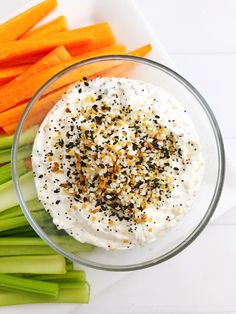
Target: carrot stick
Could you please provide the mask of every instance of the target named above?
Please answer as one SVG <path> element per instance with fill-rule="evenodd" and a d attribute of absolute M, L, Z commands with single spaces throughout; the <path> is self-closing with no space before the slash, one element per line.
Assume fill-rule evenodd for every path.
<path fill-rule="evenodd" d="M 104 46 L 113 44 L 115 40 L 110 27 L 108 23 L 102 23 L 98 24 L 69 31 L 62 32 L 49 34 L 47 36 L 43 36 L 23 39 L 9 43 L 0 45 L 0 62 L 2 63 L 9 60 L 12 60 L 21 58 L 51 50 L 60 45 L 62 45 L 66 48 L 76 46 L 80 46 L 83 52 L 90 51 Z"/>
<path fill-rule="evenodd" d="M 118 44 L 113 44 L 115 45 L 107 46 L 103 47 L 97 50 L 94 50 L 86 53 L 80 54 L 74 57 L 75 62 L 81 61 L 86 59 L 98 56 L 100 56 L 112 54 L 124 54 L 126 49 L 124 45 Z M 70 52 L 70 49 L 69 50 Z"/>
<path fill-rule="evenodd" d="M 20 105 L 14 107 L 1 113 L 0 116 L 0 126 L 3 127 L 8 125 L 9 124 L 17 123 L 19 121 L 20 117 L 22 114 L 25 108 L 26 108 L 27 102 Z"/>
<path fill-rule="evenodd" d="M 0 113 L 0 126 L 4 126 L 18 122 L 19 119 L 27 104 L 27 101 L 26 103 L 19 105 L 7 110 Z M 121 54 L 125 52 L 125 47 L 122 45 L 117 45 L 114 45 L 103 48 L 97 51 L 95 51 L 80 56 L 80 58 L 73 59 L 74 63 L 90 57 L 91 57 L 108 54 Z M 42 97 L 42 102 L 38 108 L 38 110 L 35 114 L 38 118 L 39 116 L 39 110 L 40 112 L 41 110 L 44 115 L 44 111 L 42 111 L 42 103 L 46 104 L 44 103 L 50 102 L 55 99 L 59 99 L 55 95 L 50 97 L 50 95 L 46 98 L 44 102 Z M 13 81 L 10 83 L 13 84 Z M 62 91 L 61 94 L 62 96 Z"/>
<path fill-rule="evenodd" d="M 69 53 L 63 46 L 59 46 L 53 50 L 48 54 L 37 62 L 31 66 L 24 72 L 20 75 L 13 81 L 11 81 L 11 84 L 16 81 L 20 81 L 27 78 L 28 77 L 38 73 L 46 69 L 65 62 L 71 59 L 72 59 L 70 54 Z"/>
<path fill-rule="evenodd" d="M 122 70 L 118 69 L 118 72 L 122 71 L 126 72 L 130 68 L 134 66 L 134 62 L 123 62 L 120 60 L 118 61 L 109 61 L 101 62 L 93 64 L 90 64 L 85 67 L 79 68 L 74 70 L 63 76 L 48 88 L 47 92 L 50 92 L 56 89 L 66 85 L 80 80 L 84 77 L 91 79 L 95 78 L 93 77 L 98 77 L 100 72 L 106 71 L 111 68 L 116 67 L 123 66 Z M 144 57 L 148 52 L 150 52 L 152 48 L 151 45 L 146 45 L 127 53 L 128 55 Z"/>
<path fill-rule="evenodd" d="M 0 107 L 0 113 L 14 106 L 18 103 L 22 102 L 31 98 L 36 91 L 49 79 L 54 75 L 69 66 L 79 61 L 83 61 L 83 58 L 75 58 L 63 63 L 44 70 L 39 73 L 35 73 L 35 74 L 22 80 L 11 82 L 0 89 L 0 100 L 1 98 Z M 59 80 L 54 84 L 51 87 L 47 92 L 52 91 L 65 85 L 67 85 L 78 79 L 76 79 L 77 73 L 76 75 L 73 70 L 73 75 L 69 75 L 65 76 Z M 115 46 L 111 49 L 109 51 L 110 54 L 116 54 L 120 52 L 123 46 L 119 45 Z M 103 52 L 98 52 L 93 55 L 94 56 L 104 55 L 104 49 Z M 93 71 L 98 72 L 94 66 L 92 72 L 93 74 Z M 103 70 L 104 66 L 103 64 L 102 68 Z M 79 74 L 79 78 L 83 78 L 81 77 Z M 113 48 L 116 47 L 116 50 Z M 85 72 L 85 69 L 82 70 Z"/>
<path fill-rule="evenodd" d="M 28 69 L 29 66 L 27 65 L 18 65 L 20 66 L 16 66 L 8 67 L 0 69 L 0 85 L 5 84 L 16 77 L 17 76 L 21 74 Z"/>
<path fill-rule="evenodd" d="M 0 135 L 5 135 L 6 134 L 4 130 L 0 127 Z"/>
<path fill-rule="evenodd" d="M 55 105 L 57 101 L 59 101 L 63 94 L 68 88 L 68 86 L 66 86 L 44 97 L 37 101 L 31 111 L 24 124 L 24 128 L 26 129 L 31 126 L 38 124 L 40 124 L 44 118 L 46 113 Z M 26 103 L 11 109 L 7 111 L 13 111 L 7 116 L 12 117 L 11 113 L 13 113 L 17 119 L 16 118 L 14 122 L 13 119 L 9 119 L 10 123 L 2 127 L 4 131 L 8 134 L 13 134 L 15 131 L 20 117 L 27 105 L 27 103 Z"/>
<path fill-rule="evenodd" d="M 46 55 L 49 53 L 47 52 L 43 52 L 33 55 L 27 56 L 25 57 L 12 60 L 10 60 L 0 64 L 0 65 L 2 68 L 9 67 L 13 66 L 26 64 L 31 65 L 35 63 L 41 59 Z"/>
<path fill-rule="evenodd" d="M 97 66 L 92 64 L 91 65 L 75 71 L 76 72 L 73 76 L 73 78 L 67 78 L 66 81 L 69 84 L 78 80 L 84 76 L 88 75 L 90 79 L 100 76 L 110 76 L 127 77 L 128 72 L 127 71 L 135 65 L 135 63 L 118 61 L 118 65 L 113 61 L 111 62 L 106 62 L 97 64 Z M 39 124 L 43 119 L 46 113 L 61 97 L 64 92 L 68 89 L 69 85 L 65 84 L 65 80 L 62 85 L 64 84 L 65 86 L 61 88 L 57 91 L 47 95 L 38 101 L 35 105 L 30 115 L 27 119 L 25 126 L 27 127 L 31 126 L 35 124 Z M 16 123 L 20 117 L 27 104 L 27 103 L 17 106 L 4 112 L 0 113 L 0 126 L 4 126 L 5 132 L 11 132 L 16 127 Z M 151 45 L 147 45 L 131 51 L 127 54 L 142 57 L 152 50 Z M 123 45 L 116 45 L 99 50 L 101 54 L 102 51 L 108 54 L 112 53 L 112 51 L 108 52 L 113 46 L 113 54 L 121 54 L 124 49 Z M 9 123 L 11 126 L 5 130 L 5 128 Z M 102 72 L 98 70 L 102 68 Z M 93 73 L 90 76 L 89 73 Z"/>
<path fill-rule="evenodd" d="M 45 0 L 37 5 L 9 20 L 1 25 L 0 26 L 0 43 L 9 42 L 17 39 L 31 28 L 43 18 L 57 6 L 57 1 L 55 0 Z"/>
<path fill-rule="evenodd" d="M 55 33 L 59 32 L 66 31 L 68 30 L 68 26 L 66 18 L 63 16 L 59 16 L 51 21 L 40 26 L 24 34 L 20 39 L 22 39 L 30 37 L 36 37 L 49 34 L 50 33 Z"/>
<path fill-rule="evenodd" d="M 14 124 L 10 124 L 8 125 L 3 127 L 4 132 L 8 135 L 10 135 L 14 134 L 17 127 L 17 124 L 19 123 L 12 123 Z"/>
<path fill-rule="evenodd" d="M 0 126 L 3 126 L 17 122 L 19 119 L 27 104 L 27 101 L 26 103 L 19 105 L 7 110 L 0 113 Z M 73 62 L 77 62 L 87 58 L 101 55 L 110 54 L 121 54 L 125 52 L 125 47 L 122 45 L 116 44 L 118 45 L 114 45 L 106 47 L 105 47 L 97 51 L 95 51 L 80 56 L 80 58 L 75 58 Z M 10 83 L 16 82 L 16 80 L 15 80 Z M 17 79 L 20 78 L 19 76 Z M 7 85 L 10 86 L 10 84 Z"/>
<path fill-rule="evenodd" d="M 135 66 L 135 63 L 133 62 L 125 62 L 119 65 L 115 66 L 114 66 L 103 71 L 99 73 L 96 73 L 94 77 L 91 78 L 98 77 L 127 77 L 128 72 L 131 68 Z M 134 56 L 143 57 L 147 55 L 152 49 L 152 47 L 149 43 L 148 45 L 143 46 L 127 53 L 127 55 Z"/>
<path fill-rule="evenodd" d="M 146 44 L 148 45 L 143 46 L 127 53 L 129 54 L 127 55 L 142 57 L 146 56 L 152 49 L 152 46 L 150 44 Z"/>

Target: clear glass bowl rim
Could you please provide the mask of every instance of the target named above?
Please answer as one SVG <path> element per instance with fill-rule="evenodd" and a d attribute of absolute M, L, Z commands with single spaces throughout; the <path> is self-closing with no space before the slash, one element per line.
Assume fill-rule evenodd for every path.
<path fill-rule="evenodd" d="M 66 68 L 55 75 L 45 83 L 42 86 L 33 96 L 25 109 L 21 117 L 16 130 L 13 143 L 11 160 L 12 168 L 12 176 L 20 206 L 28 221 L 38 235 L 55 250 L 70 260 L 95 269 L 111 271 L 127 271 L 143 269 L 159 264 L 175 256 L 191 244 L 205 228 L 215 211 L 221 195 L 223 187 L 225 174 L 225 154 L 223 141 L 220 129 L 216 119 L 211 109 L 204 98 L 192 84 L 176 72 L 168 67 L 150 59 L 127 55 L 105 55 L 107 56 L 96 57 L 84 60 L 76 63 Z M 63 75 L 77 68 L 93 63 L 101 61 L 114 61 L 116 60 L 129 61 L 138 63 L 153 67 L 167 74 L 172 78 L 176 80 L 184 86 L 197 100 L 205 112 L 211 125 L 214 134 L 217 147 L 218 159 L 218 169 L 216 185 L 212 199 L 205 214 L 200 222 L 187 238 L 174 248 L 159 257 L 141 263 L 122 266 L 114 265 L 105 265 L 81 259 L 71 254 L 66 252 L 51 240 L 44 231 L 40 228 L 31 215 L 24 200 L 20 187 L 19 179 L 17 171 L 17 157 L 18 145 L 20 136 L 24 122 L 30 110 L 41 95 L 50 85 Z"/>

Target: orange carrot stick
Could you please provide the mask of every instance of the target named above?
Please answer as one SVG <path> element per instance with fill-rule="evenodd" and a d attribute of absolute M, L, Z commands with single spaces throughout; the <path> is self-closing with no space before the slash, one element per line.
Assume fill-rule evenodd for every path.
<path fill-rule="evenodd" d="M 21 74 L 28 69 L 29 65 L 18 65 L 20 66 L 16 66 L 8 67 L 0 69 L 0 85 L 5 84 L 16 77 L 17 76 Z"/>
<path fill-rule="evenodd" d="M 66 48 L 76 46 L 80 46 L 83 52 L 89 51 L 100 48 L 105 46 L 114 44 L 114 37 L 111 29 L 108 23 L 102 23 L 98 24 L 69 31 L 61 32 L 54 34 L 49 34 L 46 36 L 42 36 L 34 38 L 28 38 L 0 45 L 0 62 L 2 63 L 6 61 L 17 59 L 40 53 L 51 50 L 60 45 L 62 45 Z"/>
<path fill-rule="evenodd" d="M 17 126 L 18 123 L 12 123 L 14 124 L 10 124 L 8 125 L 3 127 L 3 131 L 8 135 L 11 135 L 15 133 Z"/>
<path fill-rule="evenodd" d="M 19 121 L 20 117 L 22 114 L 27 105 L 27 102 L 20 105 L 14 107 L 1 113 L 0 116 L 0 126 L 3 127 L 8 125 L 9 124 L 17 123 Z"/>
<path fill-rule="evenodd" d="M 6 134 L 4 130 L 0 127 L 0 136 L 3 135 L 5 135 Z"/>
<path fill-rule="evenodd" d="M 91 79 L 100 75 L 98 74 L 111 68 L 116 67 L 123 66 L 122 71 L 126 71 L 130 68 L 134 66 L 133 62 L 124 62 L 120 60 L 116 60 L 118 61 L 108 61 L 90 64 L 85 67 L 80 68 L 76 69 L 60 78 L 53 84 L 48 88 L 47 92 L 50 92 L 62 86 L 64 86 L 80 80 L 84 77 Z M 152 49 L 151 45 L 146 45 L 132 51 L 126 54 L 128 54 L 134 56 L 138 56 L 142 57 L 146 55 Z M 118 71 L 120 72 L 120 68 Z"/>
<path fill-rule="evenodd" d="M 55 0 L 45 0 L 37 5 L 22 13 L 21 13 L 15 17 L 0 25 L 0 43 L 3 43 L 12 41 L 17 39 L 31 28 L 49 13 L 57 6 L 57 1 Z"/>
<path fill-rule="evenodd" d="M 49 53 L 50 52 L 42 52 L 37 54 L 28 56 L 21 58 L 16 59 L 8 61 L 5 62 L 0 64 L 0 67 L 4 68 L 7 67 L 13 66 L 26 64 L 31 65 L 32 65 L 41 59 Z"/>
<path fill-rule="evenodd" d="M 40 26 L 32 30 L 31 30 L 22 36 L 21 37 L 20 39 L 24 39 L 24 38 L 40 36 L 49 34 L 50 33 L 55 33 L 64 31 L 68 30 L 68 24 L 66 18 L 63 16 L 59 16 L 51 21 Z"/>
<path fill-rule="evenodd" d="M 18 122 L 19 119 L 27 104 L 27 101 L 26 103 L 19 105 L 7 110 L 0 113 L 0 126 L 4 126 Z M 74 59 L 74 63 L 90 57 L 91 57 L 108 54 L 121 54 L 125 52 L 125 47 L 122 45 L 117 45 L 110 46 L 100 49 L 100 50 L 89 53 L 83 55 L 79 58 Z M 42 111 L 42 107 L 41 104 L 38 108 L 37 106 L 38 110 L 35 114 L 38 118 L 39 116 L 39 112 L 45 113 Z M 45 100 L 44 103 L 49 102 L 49 100 L 47 99 L 56 99 L 56 95 L 55 97 L 49 95 Z M 10 83 L 13 84 L 15 80 Z M 67 86 L 65 90 L 68 88 Z M 62 96 L 62 91 L 61 94 Z M 58 95 L 60 94 L 55 94 Z"/>
<path fill-rule="evenodd" d="M 128 72 L 131 68 L 135 66 L 135 63 L 133 62 L 124 62 L 124 63 L 114 66 L 103 71 L 99 73 L 96 73 L 94 77 L 100 77 L 98 76 L 105 77 L 127 77 Z M 148 45 L 143 46 L 127 53 L 127 55 L 134 56 L 143 57 L 147 55 L 152 49 L 152 47 L 149 43 Z"/>
<path fill-rule="evenodd" d="M 31 111 L 24 124 L 24 128 L 26 129 L 31 126 L 38 124 L 40 124 L 44 118 L 47 112 L 55 105 L 57 101 L 59 101 L 63 94 L 68 88 L 68 86 L 66 86 L 42 98 L 35 103 L 34 106 Z M 4 131 L 8 134 L 13 134 L 15 131 L 18 124 L 18 121 L 22 113 L 25 109 L 27 105 L 27 103 L 26 103 L 11 109 L 7 111 L 11 114 L 8 115 L 10 123 L 7 124 L 2 127 Z M 12 118 L 15 116 L 17 119 Z"/>
<path fill-rule="evenodd" d="M 72 78 L 65 80 L 71 83 L 86 75 L 91 79 L 95 77 L 102 76 L 110 76 L 127 77 L 127 71 L 135 65 L 134 63 L 130 62 L 125 62 L 119 61 L 117 66 L 115 62 L 107 62 L 98 64 L 97 66 L 91 65 L 92 67 L 87 66 L 79 70 L 80 72 L 79 74 L 77 69 L 75 75 L 74 81 Z M 68 89 L 69 85 L 66 85 L 58 90 L 44 97 L 37 102 L 31 112 L 30 117 L 28 117 L 26 125 L 27 127 L 31 126 L 35 124 L 39 124 L 43 119 L 46 113 L 61 97 L 63 93 Z M 17 106 L 4 112 L 0 113 L 0 126 L 6 127 L 9 123 L 13 125 L 4 131 L 6 132 L 13 131 L 15 126 L 27 104 L 27 103 Z M 142 57 L 152 50 L 151 45 L 146 45 L 130 52 L 127 54 Z M 122 50 L 122 45 L 113 45 L 113 54 L 114 52 L 114 47 L 117 47 L 116 54 L 121 54 L 118 49 Z M 108 51 L 108 46 L 107 49 L 107 54 L 109 54 Z M 102 72 L 98 70 L 102 68 Z M 92 72 L 94 74 L 87 75 Z M 105 50 L 103 48 L 103 53 Z"/>
<path fill-rule="evenodd" d="M 71 56 L 69 53 L 63 46 L 59 46 L 53 50 L 48 54 L 37 62 L 31 66 L 24 72 L 20 75 L 13 81 L 11 81 L 11 84 L 15 82 L 15 81 L 19 81 L 27 78 L 28 77 L 41 72 L 42 71 L 46 69 L 65 62 L 73 58 Z"/>
<path fill-rule="evenodd" d="M 103 47 L 97 50 L 93 50 L 89 52 L 81 54 L 81 53 L 78 55 L 74 57 L 74 60 L 78 62 L 79 61 L 94 57 L 99 56 L 107 55 L 112 54 L 124 54 L 126 49 L 124 45 L 118 44 L 113 44 L 115 45 L 107 46 Z M 70 53 L 70 48 L 69 51 Z"/>
<path fill-rule="evenodd" d="M 142 57 L 146 56 L 152 49 L 152 46 L 149 44 L 146 45 L 136 49 L 129 52 L 128 51 L 128 55 Z"/>
<path fill-rule="evenodd" d="M 0 113 L 10 108 L 23 101 L 30 99 L 33 95 L 46 81 L 59 72 L 69 66 L 79 61 L 84 60 L 81 58 L 75 58 L 63 63 L 44 70 L 39 73 L 35 73 L 35 74 L 22 80 L 12 82 L 0 88 L 0 100 L 1 98 L 0 107 Z M 76 77 L 81 78 L 86 75 L 84 73 L 83 76 L 79 75 L 78 77 L 78 70 L 75 74 L 74 70 L 70 75 L 65 76 L 56 82 L 48 91 L 52 91 L 65 85 L 72 83 L 77 80 Z M 92 72 L 91 74 L 98 72 L 100 68 L 100 66 L 102 71 L 105 65 L 107 69 L 108 65 L 103 64 L 98 64 L 99 68 L 98 70 L 93 64 L 90 68 Z M 119 44 L 117 50 L 113 50 L 113 54 L 117 54 L 123 48 Z M 103 53 L 95 53 L 94 56 L 101 55 L 105 54 Z M 83 72 L 85 72 L 86 69 L 83 69 Z M 111 55 L 112 51 L 109 52 Z M 88 71 L 88 76 L 90 73 Z"/>
<path fill-rule="evenodd" d="M 0 126 L 4 126 L 18 121 L 21 115 L 27 104 L 27 101 L 26 103 L 19 105 L 7 110 L 0 113 Z M 119 44 L 111 46 L 110 46 L 100 49 L 100 50 L 89 53 L 83 55 L 79 58 L 74 59 L 74 63 L 90 57 L 92 57 L 107 54 L 121 54 L 125 52 L 125 47 L 122 45 L 117 45 Z M 18 80 L 20 80 L 21 76 L 17 77 L 18 78 L 10 83 L 12 84 Z M 7 85 L 10 86 L 10 84 Z M 30 67 L 29 70 L 30 72 Z"/>

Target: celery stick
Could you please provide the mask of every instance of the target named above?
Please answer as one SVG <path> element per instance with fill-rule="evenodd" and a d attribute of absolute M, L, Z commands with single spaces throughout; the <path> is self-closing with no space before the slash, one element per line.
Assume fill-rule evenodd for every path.
<path fill-rule="evenodd" d="M 20 207 L 21 206 L 15 206 L 11 208 L 9 208 L 1 212 L 0 213 L 0 222 L 3 219 L 11 218 L 21 216 L 23 215 L 23 213 Z"/>
<path fill-rule="evenodd" d="M 29 245 L 30 246 L 49 246 L 40 238 L 23 238 L 25 237 L 19 238 L 18 237 L 14 238 L 13 238 L 4 237 L 0 238 L 0 246 L 5 246 L 3 245 L 10 246 L 21 246 L 21 245 L 25 246 Z"/>
<path fill-rule="evenodd" d="M 2 135 L 4 136 L 0 136 L 0 149 L 2 150 L 7 148 L 11 148 L 11 147 L 13 143 L 14 135 L 8 136 Z"/>
<path fill-rule="evenodd" d="M 3 219 L 15 217 L 24 215 L 19 205 L 11 208 L 9 208 L 1 212 L 0 213 L 0 220 Z M 27 202 L 27 206 L 30 210 L 32 212 L 43 210 L 44 210 L 42 205 L 41 202 L 38 201 L 38 199 L 34 199 Z M 1 192 L 0 194 L 1 196 Z"/>
<path fill-rule="evenodd" d="M 78 271 L 70 271 L 65 274 L 61 275 L 31 275 L 30 278 L 32 279 L 45 281 L 58 282 L 62 283 L 65 282 L 85 281 L 86 280 L 86 276 L 85 272 L 81 270 L 76 270 Z"/>
<path fill-rule="evenodd" d="M 11 164 L 9 163 L 5 165 L 0 167 L 0 184 L 1 184 L 10 180 L 11 180 L 12 176 L 11 175 Z M 20 176 L 26 172 L 26 168 L 24 163 L 23 161 L 19 161 L 17 166 L 19 174 L 19 176 Z"/>
<path fill-rule="evenodd" d="M 7 182 L 0 185 L 0 193 L 1 197 L 0 208 L 0 212 L 12 207 L 18 205 L 18 201 L 14 187 L 12 181 Z M 34 181 L 33 174 L 32 172 L 28 172 L 20 177 L 20 184 L 21 190 L 24 196 L 24 199 L 28 201 L 33 199 L 36 198 L 36 191 L 34 185 Z"/>
<path fill-rule="evenodd" d="M 24 216 L 24 215 L 20 207 L 21 206 L 15 206 L 11 208 L 9 208 L 7 209 L 2 212 L 0 212 L 0 222 L 2 219 L 6 219 L 15 217 Z M 39 209 L 35 208 L 33 208 L 35 209 L 30 211 L 33 213 L 36 211 L 40 211 L 39 212 L 41 211 Z M 43 209 L 42 209 L 41 210 L 45 210 Z"/>
<path fill-rule="evenodd" d="M 13 181 L 11 180 L 8 181 L 0 185 L 0 192 L 6 190 L 6 189 L 10 189 L 13 185 Z"/>
<path fill-rule="evenodd" d="M 8 237 L 13 237 L 17 236 L 22 237 L 22 236 L 31 238 L 32 237 L 37 237 L 38 235 L 32 230 L 28 230 L 23 233 L 19 234 L 20 233 L 8 234 Z M 0 234 L 1 236 L 2 234 L 2 233 Z M 4 236 L 6 236 L 5 234 Z"/>
<path fill-rule="evenodd" d="M 11 236 L 17 237 L 21 237 L 26 236 L 25 234 L 30 232 L 35 234 L 36 236 L 36 234 L 30 225 L 26 225 L 26 226 L 14 229 L 12 229 L 0 232 L 0 237 L 10 236 L 13 237 Z M 33 234 L 32 237 L 34 236 Z"/>
<path fill-rule="evenodd" d="M 11 164 L 9 163 L 7 164 L 6 164 L 0 167 L 0 184 L 1 184 L 10 180 L 11 180 Z"/>
<path fill-rule="evenodd" d="M 27 130 L 21 134 L 19 144 L 21 146 L 31 143 L 33 143 L 34 139 L 38 129 L 38 126 L 33 126 L 33 127 Z M 13 143 L 14 135 L 10 135 L 12 136 L 1 136 L 0 139 L 0 149 L 11 148 L 11 147 Z"/>
<path fill-rule="evenodd" d="M 17 246 L 19 245 L 13 246 L 1 246 L 0 244 L 0 256 L 12 256 L 31 255 L 49 255 L 58 254 L 58 253 L 54 251 L 51 247 L 47 246 L 28 246 L 30 245 L 24 246 Z"/>
<path fill-rule="evenodd" d="M 82 243 L 74 239 L 68 235 L 64 235 L 66 236 L 52 236 L 51 239 L 58 244 L 62 246 L 65 245 L 70 245 L 71 250 L 74 252 L 89 252 L 93 250 L 94 248 L 94 246 L 90 244 L 86 243 Z"/>
<path fill-rule="evenodd" d="M 38 238 L 32 238 L 34 237 L 28 238 L 23 237 L 21 238 L 15 238 L 3 237 L 1 238 L 0 239 L 0 256 L 7 256 L 28 255 L 48 255 L 57 254 L 54 250 L 45 243 L 42 239 Z"/>
<path fill-rule="evenodd" d="M 58 302 L 65 303 L 89 303 L 90 291 L 90 287 L 88 283 L 89 282 L 78 282 L 74 283 L 64 283 L 60 284 L 60 286 L 58 298 Z"/>
<path fill-rule="evenodd" d="M 23 216 L 23 213 L 20 207 L 21 206 L 15 206 L 11 208 L 9 208 L 1 212 L 0 213 L 0 222 L 3 219 L 11 218 L 21 216 Z M 38 212 L 40 212 L 42 210 L 44 211 L 44 209 L 42 209 L 42 206 L 43 205 L 39 204 L 41 206 L 31 208 L 33 207 L 30 206 L 32 205 L 28 205 L 32 202 L 28 201 L 30 202 L 27 202 L 29 210 L 30 208 L 31 213 Z M 0 194 L 1 196 L 1 192 Z"/>
<path fill-rule="evenodd" d="M 62 274 L 66 273 L 66 267 L 65 258 L 60 255 L 49 255 L 45 256 L 43 255 L 41 256 L 20 256 L 0 257 L 0 273 L 20 273 L 43 274 Z"/>
<path fill-rule="evenodd" d="M 15 290 L 23 291 L 28 292 L 56 297 L 58 296 L 59 289 L 59 285 L 57 283 L 49 282 L 44 282 L 36 280 L 25 278 L 17 277 L 10 275 L 0 274 L 0 287 L 13 289 L 13 292 L 17 292 Z"/>
<path fill-rule="evenodd" d="M 18 160 L 22 160 L 30 156 L 32 151 L 32 148 L 29 146 L 23 146 L 19 148 L 18 153 Z M 10 162 L 11 160 L 11 148 L 8 149 L 0 150 L 0 164 Z"/>
<path fill-rule="evenodd" d="M 10 162 L 11 160 L 11 148 L 7 149 L 5 149 L 0 151 L 0 164 Z"/>
<path fill-rule="evenodd" d="M 79 283 L 59 284 L 59 290 L 58 297 L 54 298 L 49 296 L 45 296 L 33 294 L 20 293 L 12 292 L 1 290 L 0 293 L 0 305 L 4 306 L 5 305 L 29 304 L 44 303 L 89 303 L 90 289 L 88 282 L 83 282 Z"/>
<path fill-rule="evenodd" d="M 26 146 L 23 146 L 18 149 L 17 160 L 18 162 L 18 160 L 22 160 L 30 156 L 32 152 L 32 147 L 28 145 L 24 145 Z"/>
<path fill-rule="evenodd" d="M 0 222 L 0 232 L 21 227 L 29 225 L 28 224 L 28 222 L 25 216 L 18 216 L 20 217 L 16 217 L 5 219 L 1 219 Z"/>
<path fill-rule="evenodd" d="M 74 267 L 72 262 L 71 264 L 66 264 L 66 270 L 69 271 L 73 271 Z"/>
<path fill-rule="evenodd" d="M 41 202 L 36 198 L 34 199 L 30 199 L 32 200 L 27 201 L 27 206 L 30 210 L 32 212 L 37 211 L 43 209 L 43 206 Z"/>

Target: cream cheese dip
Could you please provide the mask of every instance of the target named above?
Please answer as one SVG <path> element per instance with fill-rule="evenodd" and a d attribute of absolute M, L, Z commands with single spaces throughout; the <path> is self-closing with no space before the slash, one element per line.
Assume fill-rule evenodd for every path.
<path fill-rule="evenodd" d="M 174 225 L 190 207 L 202 178 L 203 160 L 197 134 L 193 124 L 186 111 L 173 97 L 160 88 L 141 81 L 121 78 L 97 78 L 91 81 L 86 80 L 69 89 L 62 98 L 47 115 L 40 127 L 33 146 L 32 161 L 38 197 L 52 217 L 54 223 L 59 229 L 63 229 L 75 239 L 107 249 L 126 249 L 156 240 L 161 231 Z"/>

